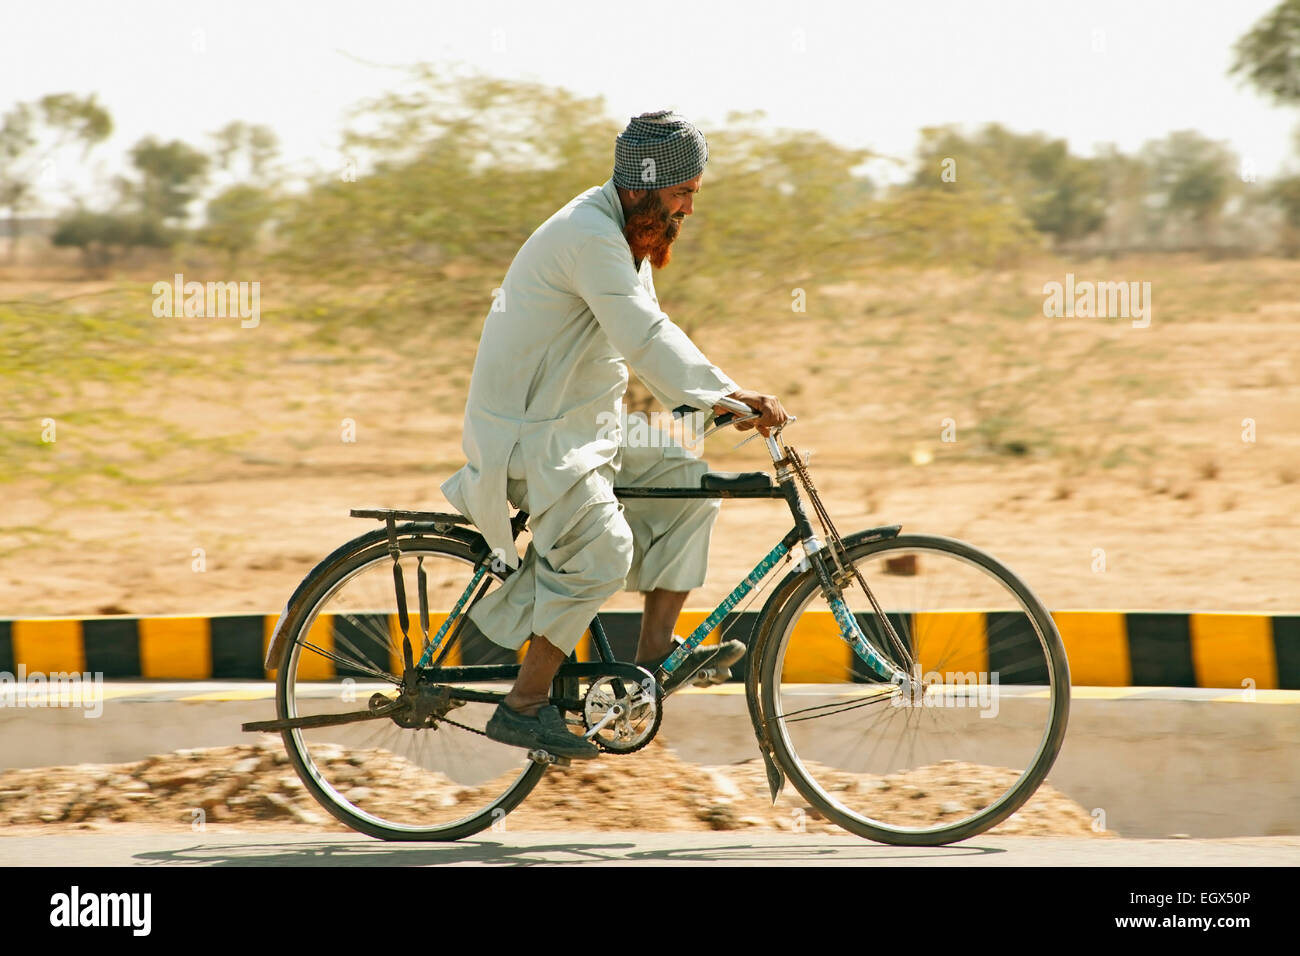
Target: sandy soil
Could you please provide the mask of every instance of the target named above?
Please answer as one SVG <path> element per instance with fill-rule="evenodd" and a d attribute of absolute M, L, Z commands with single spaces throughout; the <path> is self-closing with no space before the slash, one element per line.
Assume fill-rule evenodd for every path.
<path fill-rule="evenodd" d="M 1300 288 L 1295 263 L 1261 260 L 1245 263 L 1110 263 L 1103 275 L 1151 276 L 1160 297 L 1149 329 L 1132 329 L 1127 321 L 1042 318 L 1042 281 L 1087 264 L 1056 264 L 1005 274 L 907 273 L 846 287 L 814 287 L 808 315 L 776 317 L 763 327 L 695 323 L 691 334 L 711 358 L 745 386 L 775 392 L 800 419 L 786 434 L 797 447 L 813 450 L 812 471 L 841 532 L 887 523 L 969 540 L 1019 570 L 1048 607 L 1297 611 L 1300 598 L 1294 564 L 1300 509 Z M 459 428 L 478 334 L 430 335 L 399 350 L 324 347 L 311 327 L 278 318 L 270 296 L 259 328 L 177 322 L 122 347 L 150 373 L 131 386 L 91 376 L 66 396 L 24 392 L 10 414 L 30 423 L 33 444 L 46 415 L 61 421 L 58 442 L 38 451 L 15 445 L 6 463 L 0 535 L 0 616 L 275 612 L 316 560 L 371 525 L 346 516 L 352 507 L 448 508 L 437 486 L 463 463 Z M 783 504 L 727 501 L 714 534 L 708 583 L 687 602 L 690 608 L 711 608 L 790 525 Z M 710 439 L 704 455 L 717 470 L 750 470 L 770 465 L 760 442 L 731 450 L 740 437 L 727 432 Z M 96 284 L 0 281 L 0 300 L 87 293 L 73 304 L 95 301 Z M 638 607 L 639 598 L 625 593 L 608 606 Z M 356 441 L 343 439 L 344 420 L 355 423 Z M 956 441 L 942 440 L 946 419 L 953 421 Z"/>
<path fill-rule="evenodd" d="M 123 764 L 20 769 L 0 772 L 0 825 L 7 834 L 105 829 L 124 824 L 147 824 L 154 830 L 190 830 L 201 808 L 203 826 L 348 831 L 313 800 L 293 770 L 278 738 L 264 735 L 256 744 L 180 751 Z M 760 759 L 718 768 L 683 762 L 659 739 L 635 754 L 550 770 L 521 806 L 505 818 L 504 827 L 525 831 L 578 829 L 671 831 L 778 830 L 818 833 L 844 832 L 820 815 L 789 786 L 772 806 Z M 866 797 L 890 819 L 917 825 L 936 822 L 988 804 L 1010 771 L 951 762 L 878 778 L 838 773 L 826 777 L 836 791 Z M 391 755 L 340 753 L 332 761 L 332 780 L 342 768 L 355 771 L 347 798 L 379 814 L 399 799 L 405 807 L 422 800 L 444 807 L 479 806 L 480 791 L 405 765 Z M 1046 783 L 1018 812 L 990 832 L 1006 835 L 1117 836 L 1093 832 L 1089 814 Z"/>

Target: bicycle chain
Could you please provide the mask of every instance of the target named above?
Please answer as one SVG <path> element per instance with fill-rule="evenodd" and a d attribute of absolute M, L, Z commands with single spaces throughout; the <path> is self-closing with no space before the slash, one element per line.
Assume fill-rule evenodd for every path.
<path fill-rule="evenodd" d="M 444 723 L 466 730 L 478 735 L 487 737 L 485 730 L 481 730 L 465 725 L 446 717 L 440 718 L 433 718 L 435 722 L 434 730 L 437 724 Z"/>

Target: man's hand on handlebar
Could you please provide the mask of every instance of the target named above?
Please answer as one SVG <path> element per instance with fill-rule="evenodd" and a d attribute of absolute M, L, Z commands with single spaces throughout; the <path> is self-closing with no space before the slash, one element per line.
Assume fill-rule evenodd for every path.
<path fill-rule="evenodd" d="M 754 391 L 741 389 L 732 393 L 726 397 L 742 402 L 760 414 L 760 418 L 740 423 L 735 426 L 737 430 L 746 430 L 757 427 L 760 433 L 765 437 L 769 437 L 771 430 L 787 422 L 790 417 L 776 396 L 764 394 Z M 729 410 L 719 405 L 715 405 L 714 410 L 719 415 L 727 413 Z"/>

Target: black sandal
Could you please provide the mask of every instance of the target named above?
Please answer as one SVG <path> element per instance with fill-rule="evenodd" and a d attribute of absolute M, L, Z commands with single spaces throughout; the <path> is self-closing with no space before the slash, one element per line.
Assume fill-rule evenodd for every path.
<path fill-rule="evenodd" d="M 554 705 L 543 706 L 535 716 L 526 716 L 515 711 L 502 701 L 486 725 L 485 732 L 489 738 L 506 744 L 545 751 L 555 756 L 576 759 L 590 759 L 598 756 L 600 751 L 596 744 L 570 732 L 559 711 Z"/>

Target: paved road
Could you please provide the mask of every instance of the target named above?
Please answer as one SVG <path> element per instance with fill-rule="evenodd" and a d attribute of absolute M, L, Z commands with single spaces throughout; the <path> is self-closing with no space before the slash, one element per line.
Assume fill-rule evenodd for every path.
<path fill-rule="evenodd" d="M 1026 837 L 978 838 L 952 847 L 908 848 L 883 846 L 851 837 L 791 834 L 597 832 L 493 833 L 450 844 L 400 844 L 379 842 L 360 835 L 327 836 L 286 833 L 135 833 L 125 834 L 56 834 L 0 836 L 0 857 L 6 865 L 61 866 L 419 866 L 442 865 L 497 866 L 572 865 L 714 866 L 1081 866 L 1300 866 L 1300 836 L 1222 840 L 1153 840 Z"/>

